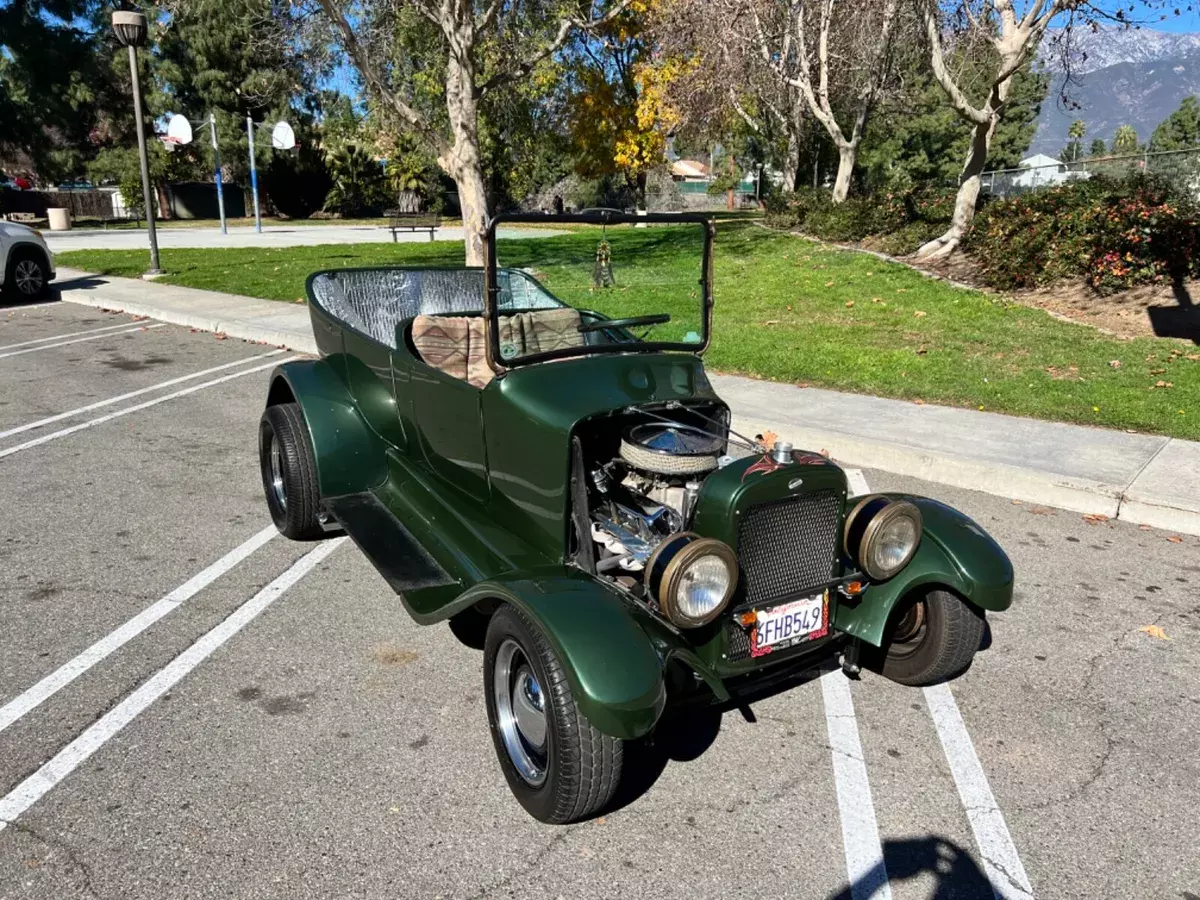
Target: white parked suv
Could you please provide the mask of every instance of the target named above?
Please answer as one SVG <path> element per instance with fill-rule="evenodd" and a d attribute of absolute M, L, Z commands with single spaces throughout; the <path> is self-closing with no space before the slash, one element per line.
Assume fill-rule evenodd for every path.
<path fill-rule="evenodd" d="M 34 229 L 22 224 L 0 220 L 0 287 L 25 299 L 39 297 L 56 275 L 53 256 L 40 233 Z"/>

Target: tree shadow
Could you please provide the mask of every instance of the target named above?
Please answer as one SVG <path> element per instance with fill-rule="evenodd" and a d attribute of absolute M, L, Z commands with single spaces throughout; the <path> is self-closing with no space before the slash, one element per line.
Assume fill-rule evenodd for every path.
<path fill-rule="evenodd" d="M 1151 306 L 1146 310 L 1153 332 L 1160 337 L 1179 338 L 1189 340 L 1200 346 L 1200 306 L 1197 306 L 1182 276 L 1176 275 L 1172 281 L 1172 291 L 1178 305 L 1174 307 L 1166 306 Z"/>
<path fill-rule="evenodd" d="M 877 866 L 827 899 L 830 900 L 853 900 L 857 897 L 867 897 L 885 878 L 892 884 L 915 879 L 927 873 L 935 880 L 929 893 L 925 894 L 930 900 L 991 900 L 995 895 L 986 876 L 967 850 L 947 838 L 932 835 L 922 838 L 884 840 L 882 844 L 884 872 Z"/>

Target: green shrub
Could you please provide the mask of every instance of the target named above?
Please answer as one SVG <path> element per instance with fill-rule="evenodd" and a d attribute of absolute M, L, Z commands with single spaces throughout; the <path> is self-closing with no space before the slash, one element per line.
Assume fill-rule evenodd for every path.
<path fill-rule="evenodd" d="M 1118 181 L 1099 176 L 1032 194 L 991 203 L 976 217 L 964 247 L 980 264 L 986 282 L 1003 289 L 1036 287 L 1067 277 L 1083 275 L 1095 291 L 1104 294 L 1197 272 L 1200 243 L 1200 220 L 1191 202 L 1173 198 L 1168 185 L 1142 177 Z"/>
<path fill-rule="evenodd" d="M 954 192 L 920 189 L 910 192 L 892 192 L 869 196 L 852 196 L 841 204 L 833 204 L 828 191 L 805 188 L 795 192 L 773 195 L 767 203 L 767 223 L 775 227 L 797 228 L 812 236 L 831 241 L 859 241 L 872 236 L 883 236 L 905 232 L 898 244 L 907 245 L 912 235 L 932 232 L 931 237 L 945 230 L 953 210 Z"/>

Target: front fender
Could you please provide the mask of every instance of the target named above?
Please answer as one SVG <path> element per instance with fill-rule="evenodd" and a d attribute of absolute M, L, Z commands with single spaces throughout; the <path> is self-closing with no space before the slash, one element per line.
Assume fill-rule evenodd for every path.
<path fill-rule="evenodd" d="M 299 404 L 304 414 L 316 459 L 321 496 L 329 497 L 365 491 L 382 483 L 387 475 L 386 448 L 362 418 L 346 386 L 329 363 L 322 359 L 290 361 L 279 366 L 272 373 L 268 404 L 293 400 Z"/>
<path fill-rule="evenodd" d="M 921 510 L 924 523 L 922 541 L 914 557 L 901 572 L 886 582 L 870 585 L 863 593 L 861 600 L 854 608 L 839 602 L 833 621 L 835 628 L 876 646 L 882 643 L 888 618 L 896 604 L 915 589 L 929 587 L 946 587 L 981 609 L 999 611 L 1011 606 L 1013 591 L 1013 568 L 1003 549 L 974 521 L 951 507 L 931 499 L 899 494 L 887 494 L 889 498 L 908 500 Z"/>
<path fill-rule="evenodd" d="M 633 739 L 650 732 L 667 704 L 662 659 L 650 634 L 640 625 L 634 611 L 616 592 L 581 572 L 558 569 L 554 573 L 514 575 L 480 583 L 461 596 L 455 606 L 464 601 L 501 600 L 522 610 L 539 625 L 559 658 L 579 709 L 597 729 L 616 738 Z"/>

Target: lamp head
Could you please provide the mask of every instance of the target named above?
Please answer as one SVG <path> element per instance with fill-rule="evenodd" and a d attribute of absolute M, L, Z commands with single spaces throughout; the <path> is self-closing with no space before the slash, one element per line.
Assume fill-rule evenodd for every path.
<path fill-rule="evenodd" d="M 147 20 L 144 14 L 137 11 L 125 10 L 115 10 L 112 15 L 112 24 L 114 33 L 122 46 L 140 47 L 145 45 L 147 37 Z"/>

